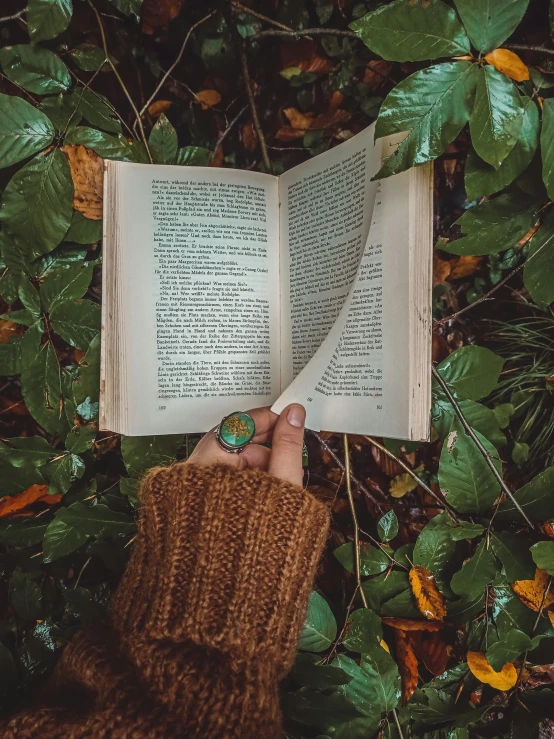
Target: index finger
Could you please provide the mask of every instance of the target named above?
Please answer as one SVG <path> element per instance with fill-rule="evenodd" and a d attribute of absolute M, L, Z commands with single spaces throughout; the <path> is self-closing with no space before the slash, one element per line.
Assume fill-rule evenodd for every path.
<path fill-rule="evenodd" d="M 255 428 L 255 433 L 252 442 L 257 444 L 264 443 L 270 440 L 276 423 L 279 416 L 271 411 L 270 406 L 253 409 L 246 411 L 254 420 Z"/>

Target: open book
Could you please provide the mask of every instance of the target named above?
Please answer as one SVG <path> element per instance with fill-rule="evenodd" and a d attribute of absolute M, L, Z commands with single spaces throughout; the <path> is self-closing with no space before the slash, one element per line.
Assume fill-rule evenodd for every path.
<path fill-rule="evenodd" d="M 431 168 L 426 165 L 378 182 L 371 180 L 400 138 L 374 141 L 374 126 L 278 177 L 242 170 L 106 162 L 104 210 L 104 281 L 101 378 L 101 428 L 129 435 L 145 435 L 208 431 L 230 412 L 270 404 L 277 413 L 293 401 L 307 407 L 307 428 L 418 440 L 428 439 L 430 403 L 432 205 Z"/>

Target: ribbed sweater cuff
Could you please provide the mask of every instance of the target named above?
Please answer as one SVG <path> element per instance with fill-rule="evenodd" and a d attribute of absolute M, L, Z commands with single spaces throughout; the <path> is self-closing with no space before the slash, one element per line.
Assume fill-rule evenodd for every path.
<path fill-rule="evenodd" d="M 131 560 L 112 604 L 111 617 L 122 641 L 131 649 L 133 636 L 176 644 L 195 645 L 223 651 L 239 661 L 256 657 L 271 661 L 278 677 L 289 669 L 294 653 L 316 567 L 327 534 L 328 518 L 326 508 L 305 490 L 254 470 L 237 471 L 223 465 L 208 468 L 185 463 L 154 471 L 143 483 L 139 531 Z"/>

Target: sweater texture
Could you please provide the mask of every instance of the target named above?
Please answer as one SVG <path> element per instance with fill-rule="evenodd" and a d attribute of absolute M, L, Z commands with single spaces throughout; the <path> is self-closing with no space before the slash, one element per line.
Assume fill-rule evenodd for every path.
<path fill-rule="evenodd" d="M 236 471 L 227 466 L 204 467 L 185 463 L 151 471 L 143 483 L 138 533 L 129 562 L 104 623 L 84 629 L 67 645 L 41 698 L 41 704 L 0 723 L 0 735 L 5 738 L 126 739 L 189 737 L 208 739 L 275 739 L 282 736 L 277 685 L 292 665 L 314 575 L 328 529 L 328 511 L 305 490 L 255 470 Z"/>

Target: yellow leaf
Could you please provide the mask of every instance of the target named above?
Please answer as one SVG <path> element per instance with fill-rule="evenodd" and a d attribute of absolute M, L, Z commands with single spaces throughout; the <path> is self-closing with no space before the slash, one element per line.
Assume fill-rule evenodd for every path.
<path fill-rule="evenodd" d="M 535 612 L 539 611 L 543 600 L 545 591 L 549 581 L 549 575 L 545 570 L 537 569 L 533 580 L 527 580 L 517 581 L 511 584 L 512 589 L 520 601 L 529 608 Z M 554 602 L 554 592 L 550 589 L 545 600 L 544 609 L 548 609 Z"/>
<path fill-rule="evenodd" d="M 310 128 L 313 118 L 313 113 L 303 114 L 297 109 L 293 107 L 282 110 L 289 121 L 292 128 L 304 130 Z"/>
<path fill-rule="evenodd" d="M 468 651 L 467 656 L 467 663 L 470 670 L 477 679 L 499 690 L 509 690 L 517 683 L 517 672 L 513 664 L 508 662 L 503 667 L 499 672 L 493 670 L 486 658 L 485 653 Z"/>
<path fill-rule="evenodd" d="M 398 475 L 391 480 L 389 491 L 390 495 L 395 498 L 400 498 L 409 492 L 413 491 L 418 485 L 417 481 L 408 473 L 405 473 Z M 424 465 L 419 465 L 414 471 L 416 474 L 424 470 Z"/>
<path fill-rule="evenodd" d="M 380 645 L 386 652 L 390 654 L 390 650 L 386 642 L 382 639 L 381 638 Z"/>
<path fill-rule="evenodd" d="M 195 94 L 196 101 L 200 103 L 203 110 L 205 110 L 218 104 L 221 100 L 221 96 L 219 92 L 210 88 L 209 90 L 204 90 L 199 92 Z"/>
<path fill-rule="evenodd" d="M 412 567 L 409 573 L 409 579 L 412 591 L 418 608 L 423 615 L 428 619 L 442 621 L 446 615 L 446 607 L 444 599 L 437 587 L 433 575 L 425 568 L 417 565 Z"/>
<path fill-rule="evenodd" d="M 94 220 L 101 220 L 103 216 L 103 160 L 93 151 L 81 145 L 67 145 L 60 148 L 68 159 L 74 186 L 73 207 L 87 218 Z"/>
<path fill-rule="evenodd" d="M 517 82 L 521 82 L 530 79 L 530 74 L 528 68 L 517 54 L 507 49 L 498 48 L 485 56 L 485 60 L 496 69 Z"/>
<path fill-rule="evenodd" d="M 302 73 L 302 71 L 299 67 L 295 66 L 290 66 L 280 71 L 280 76 L 287 80 L 289 80 L 293 77 L 298 75 Z"/>

